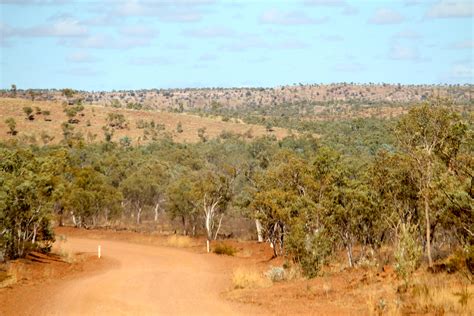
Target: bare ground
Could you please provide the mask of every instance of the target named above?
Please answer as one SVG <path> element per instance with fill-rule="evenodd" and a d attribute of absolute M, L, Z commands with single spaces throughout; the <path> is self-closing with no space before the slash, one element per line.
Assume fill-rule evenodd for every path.
<path fill-rule="evenodd" d="M 4 290 L 0 295 L 4 304 L 0 305 L 3 315 L 221 315 L 264 314 L 264 311 L 252 306 L 246 306 L 226 301 L 220 295 L 229 285 L 229 277 L 223 273 L 208 256 L 166 247 L 158 247 L 134 244 L 121 241 L 107 241 L 100 241 L 103 256 L 101 259 L 108 263 L 101 271 L 84 272 L 71 279 L 49 283 L 45 285 L 25 286 L 20 290 Z M 98 240 L 77 238 L 70 238 L 67 243 L 71 251 L 91 254 L 97 251 Z"/>

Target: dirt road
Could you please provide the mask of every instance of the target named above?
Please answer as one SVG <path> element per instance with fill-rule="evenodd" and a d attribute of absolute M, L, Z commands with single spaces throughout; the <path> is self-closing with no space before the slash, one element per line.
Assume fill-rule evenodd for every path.
<path fill-rule="evenodd" d="M 25 304 L 14 309 L 16 315 L 210 315 L 261 314 L 250 306 L 237 306 L 226 301 L 219 296 L 228 287 L 229 276 L 216 270 L 215 263 L 209 259 L 209 255 L 192 253 L 171 248 L 147 246 L 115 241 L 100 241 L 103 259 L 114 263 L 103 272 L 90 275 L 85 275 L 44 287 L 36 298 L 31 298 Z M 70 238 L 67 243 L 71 250 L 77 252 L 97 252 L 98 240 Z"/>

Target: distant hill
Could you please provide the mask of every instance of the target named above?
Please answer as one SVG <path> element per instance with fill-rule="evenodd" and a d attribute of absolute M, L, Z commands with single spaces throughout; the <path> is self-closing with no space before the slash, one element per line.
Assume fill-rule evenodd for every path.
<path fill-rule="evenodd" d="M 244 106 L 265 107 L 279 104 L 304 102 L 311 103 L 337 102 L 342 103 L 357 103 L 361 105 L 381 102 L 399 104 L 418 102 L 433 96 L 449 97 L 458 103 L 470 103 L 474 90 L 474 85 L 405 85 L 383 84 L 358 84 L 338 83 L 336 84 L 323 84 L 283 86 L 271 88 L 213 88 L 191 89 L 165 89 L 105 91 L 77 91 L 71 98 L 76 99 L 82 99 L 84 103 L 108 106 L 138 109 L 150 109 L 171 110 L 179 112 L 213 106 L 228 108 L 238 108 Z M 15 92 L 15 97 L 30 98 L 41 100 L 71 101 L 63 95 L 62 90 L 19 90 Z M 12 96 L 13 92 L 9 90 L 2 90 L 0 95 L 7 96 Z"/>
<path fill-rule="evenodd" d="M 103 127 L 108 125 L 108 115 L 113 114 L 123 115 L 124 121 L 121 128 L 109 126 L 109 130 L 114 130 L 113 140 L 117 141 L 126 136 L 132 140 L 132 144 L 146 143 L 157 137 L 168 135 L 177 142 L 197 142 L 201 140 L 198 134 L 200 129 L 206 128 L 203 136 L 210 139 L 227 132 L 243 135 L 247 138 L 270 134 L 280 139 L 290 134 L 286 129 L 278 128 L 273 128 L 269 132 L 264 126 L 241 123 L 236 119 L 225 121 L 218 117 L 212 118 L 186 114 L 116 108 L 84 104 L 84 110 L 76 116 L 78 123 L 70 124 L 77 132 L 81 132 L 87 142 L 103 141 L 104 137 Z M 34 101 L 17 98 L 0 98 L 0 140 L 19 139 L 32 143 L 42 144 L 50 142 L 57 143 L 63 139 L 62 123 L 67 122 L 68 118 L 63 110 L 66 105 L 57 101 Z M 13 136 L 8 133 L 9 129 L 5 121 L 9 118 L 14 118 L 18 135 Z M 32 107 L 34 120 L 28 119 L 23 109 L 25 107 Z M 178 123 L 181 123 L 182 132 L 178 132 Z"/>

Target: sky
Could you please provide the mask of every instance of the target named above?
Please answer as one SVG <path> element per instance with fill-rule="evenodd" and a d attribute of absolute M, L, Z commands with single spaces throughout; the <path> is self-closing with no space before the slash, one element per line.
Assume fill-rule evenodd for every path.
<path fill-rule="evenodd" d="M 463 0 L 405 0 L 379 1 L 359 0 L 228 1 L 222 0 L 105 0 L 101 1 L 45 0 L 0 0 L 0 89 L 6 89 L 15 83 L 19 89 L 38 88 L 69 88 L 85 90 L 105 90 L 204 87 L 269 87 L 282 85 L 344 82 L 371 83 L 434 84 L 444 83 L 455 84 L 474 83 L 474 2 Z"/>

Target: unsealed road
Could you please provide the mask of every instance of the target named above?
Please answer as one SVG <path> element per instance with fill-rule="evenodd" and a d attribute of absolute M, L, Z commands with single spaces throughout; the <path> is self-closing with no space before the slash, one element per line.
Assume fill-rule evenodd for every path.
<path fill-rule="evenodd" d="M 218 271 L 208 255 L 192 253 L 173 248 L 148 246 L 116 241 L 100 241 L 103 257 L 118 262 L 100 274 L 84 275 L 43 288 L 49 293 L 43 293 L 36 302 L 25 302 L 25 306 L 19 306 L 14 314 L 35 315 L 223 315 L 258 314 L 259 312 L 251 307 L 232 304 L 221 298 L 219 294 L 227 288 L 229 276 Z M 98 240 L 70 238 L 67 243 L 69 248 L 76 252 L 97 252 Z"/>

